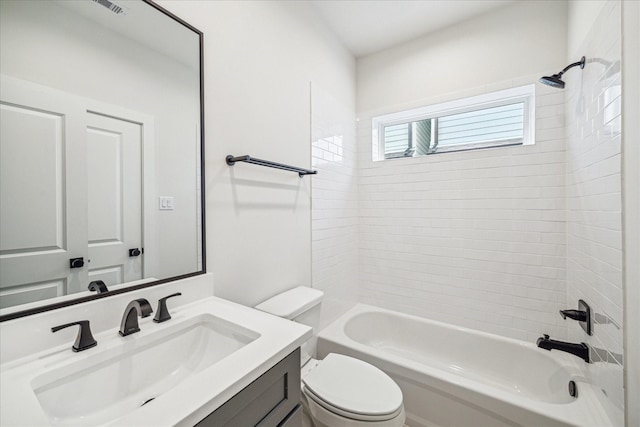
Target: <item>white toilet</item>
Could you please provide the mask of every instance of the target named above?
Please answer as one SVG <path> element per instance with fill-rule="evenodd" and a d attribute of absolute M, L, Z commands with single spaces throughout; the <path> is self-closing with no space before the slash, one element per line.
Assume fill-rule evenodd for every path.
<path fill-rule="evenodd" d="M 320 290 L 300 286 L 275 296 L 257 305 L 256 309 L 310 326 L 314 328 L 314 337 L 301 347 L 301 371 L 304 414 L 310 418 L 305 421 L 316 427 L 403 427 L 405 419 L 402 392 L 396 383 L 381 370 L 366 362 L 347 356 L 331 353 L 322 360 L 314 360 L 310 355 L 314 354 L 321 299 L 324 295 Z"/>

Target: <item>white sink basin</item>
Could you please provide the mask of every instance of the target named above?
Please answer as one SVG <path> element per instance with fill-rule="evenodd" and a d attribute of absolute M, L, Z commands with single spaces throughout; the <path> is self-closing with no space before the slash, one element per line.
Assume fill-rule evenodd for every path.
<path fill-rule="evenodd" d="M 103 424 L 119 418 L 149 402 L 188 378 L 235 352 L 257 338 L 260 334 L 207 314 L 201 315 L 178 323 L 160 333 L 137 340 L 135 335 L 124 338 L 125 342 L 121 349 L 111 349 L 95 359 L 86 359 L 84 363 L 71 365 L 45 373 L 34 378 L 31 384 L 39 402 L 52 425 L 67 426 L 82 426 Z"/>
<path fill-rule="evenodd" d="M 140 332 L 124 337 L 118 336 L 117 327 L 93 334 L 99 345 L 75 354 L 71 349 L 73 330 L 65 338 L 65 343 L 0 364 L 0 426 L 88 426 L 103 425 L 125 427 L 193 426 L 311 337 L 311 328 L 215 297 L 209 297 L 193 303 L 173 308 L 171 320 L 160 324 L 153 323 L 151 317 L 140 319 Z M 38 327 L 48 332 L 52 325 L 63 323 L 69 319 L 58 318 L 41 323 Z"/>

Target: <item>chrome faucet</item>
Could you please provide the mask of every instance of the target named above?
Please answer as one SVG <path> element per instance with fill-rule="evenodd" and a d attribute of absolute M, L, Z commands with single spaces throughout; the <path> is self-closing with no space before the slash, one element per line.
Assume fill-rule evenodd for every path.
<path fill-rule="evenodd" d="M 153 311 L 148 301 L 143 298 L 142 298 L 131 301 L 126 307 L 123 315 L 119 332 L 120 336 L 126 336 L 134 333 L 140 331 L 138 320 L 138 315 L 143 318 L 149 316 Z"/>
<path fill-rule="evenodd" d="M 560 341 L 554 340 L 549 338 L 550 335 L 544 334 L 544 336 L 539 338 L 536 343 L 538 347 L 546 350 L 550 350 L 555 349 L 567 352 L 581 358 L 588 363 L 590 362 L 589 347 L 584 343 L 579 343 L 579 344 Z"/>

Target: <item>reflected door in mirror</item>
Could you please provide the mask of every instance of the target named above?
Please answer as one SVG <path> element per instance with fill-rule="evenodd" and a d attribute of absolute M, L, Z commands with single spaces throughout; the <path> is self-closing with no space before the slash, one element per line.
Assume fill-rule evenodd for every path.
<path fill-rule="evenodd" d="M 2 234 L 0 260 L 0 303 L 4 307 L 78 291 L 86 281 L 84 268 L 70 268 L 70 258 L 87 258 L 86 185 L 86 162 L 73 162 L 84 155 L 82 146 L 73 141 L 84 141 L 85 128 L 82 119 L 87 113 L 76 101 L 53 91 L 44 93 L 10 79 L 3 78 L 1 84 L 1 175 L 0 226 Z"/>
<path fill-rule="evenodd" d="M 87 140 L 88 208 L 88 269 L 89 281 L 101 280 L 110 285 L 142 279 L 142 256 L 130 256 L 129 248 L 142 248 L 142 130 L 140 124 L 126 120 L 88 112 Z"/>
<path fill-rule="evenodd" d="M 101 280 L 110 285 L 141 279 L 143 275 L 143 256 L 131 256 L 129 248 L 142 248 L 142 166 L 142 125 L 126 118 L 125 109 L 117 118 L 118 107 L 110 107 L 109 115 L 88 111 L 87 100 L 55 90 L 15 79 L 2 78 L 2 217 L 2 244 L 0 284 L 1 306 L 10 306 L 86 290 L 89 281 Z M 69 262 L 81 258 L 83 262 Z"/>

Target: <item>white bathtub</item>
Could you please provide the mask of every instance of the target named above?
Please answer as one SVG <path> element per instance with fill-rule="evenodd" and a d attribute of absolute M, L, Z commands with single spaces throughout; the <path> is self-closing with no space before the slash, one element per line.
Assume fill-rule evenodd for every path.
<path fill-rule="evenodd" d="M 584 381 L 585 362 L 575 356 L 555 350 L 551 352 L 537 348 L 535 344 L 502 337 L 365 305 L 359 304 L 319 333 L 317 347 L 318 357 L 322 358 L 331 352 L 349 355 L 366 361 L 382 369 L 396 381 L 403 391 L 408 426 L 475 427 L 530 426 L 534 427 L 611 426 L 596 396 L 601 390 Z M 577 384 L 578 394 L 575 398 L 569 395 L 568 384 L 571 379 Z"/>

